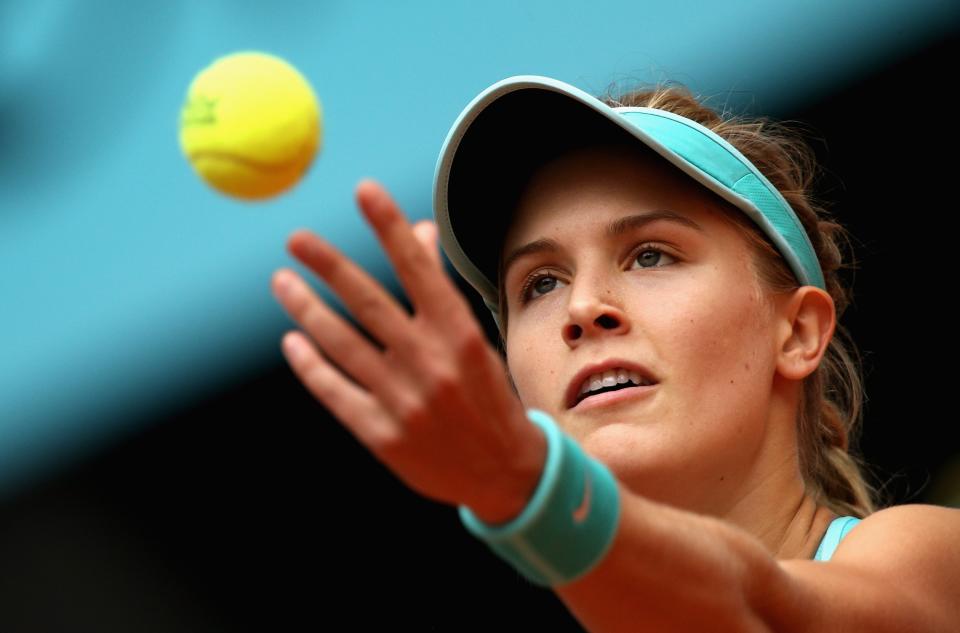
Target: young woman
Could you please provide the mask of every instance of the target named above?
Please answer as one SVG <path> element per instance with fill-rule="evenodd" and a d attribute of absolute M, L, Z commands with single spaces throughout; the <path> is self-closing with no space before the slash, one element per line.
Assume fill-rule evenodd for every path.
<path fill-rule="evenodd" d="M 589 631 L 955 631 L 960 621 L 960 511 L 925 504 L 878 508 L 849 448 L 860 413 L 860 382 L 854 351 L 837 322 L 849 299 L 840 277 L 842 228 L 809 200 L 813 164 L 802 143 L 773 126 L 721 117 L 681 88 L 661 87 L 601 101 L 565 83 L 544 77 L 518 76 L 496 83 L 470 102 L 449 132 L 436 169 L 434 223 L 410 225 L 384 189 L 369 179 L 357 187 L 358 204 L 386 250 L 415 309 L 410 315 L 380 285 L 330 244 L 307 230 L 293 233 L 288 248 L 335 291 L 383 349 L 370 344 L 288 268 L 275 273 L 272 286 L 282 304 L 311 337 L 295 331 L 284 336 L 284 351 L 300 381 L 409 487 L 434 500 L 458 506 L 464 526 L 535 583 L 552 588 Z M 446 275 L 436 245 L 437 233 L 449 259 L 484 299 L 500 330 L 505 360 L 489 345 L 469 306 Z"/>

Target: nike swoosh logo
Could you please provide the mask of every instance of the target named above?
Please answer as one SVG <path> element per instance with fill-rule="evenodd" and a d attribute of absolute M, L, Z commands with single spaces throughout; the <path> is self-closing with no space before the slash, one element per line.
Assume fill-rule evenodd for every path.
<path fill-rule="evenodd" d="M 583 499 L 580 505 L 573 511 L 572 515 L 575 522 L 580 523 L 584 521 L 589 511 L 591 496 L 591 484 L 590 473 L 588 470 L 585 475 L 585 489 Z"/>

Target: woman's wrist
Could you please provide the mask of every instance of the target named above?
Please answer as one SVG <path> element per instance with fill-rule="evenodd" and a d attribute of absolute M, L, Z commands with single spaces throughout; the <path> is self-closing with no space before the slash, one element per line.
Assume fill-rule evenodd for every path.
<path fill-rule="evenodd" d="M 504 523 L 492 525 L 480 520 L 467 506 L 460 506 L 459 513 L 462 521 L 468 530 L 535 584 L 553 587 L 569 583 L 586 574 L 602 560 L 612 544 L 619 522 L 619 486 L 612 472 L 602 463 L 586 455 L 574 439 L 564 433 L 550 416 L 541 410 L 529 409 L 526 414 L 543 432 L 547 441 L 547 457 L 542 476 L 530 501 L 517 517 Z"/>
<path fill-rule="evenodd" d="M 479 500 L 467 505 L 476 517 L 489 525 L 496 525 L 506 523 L 518 517 L 531 500 L 543 474 L 546 462 L 548 446 L 545 434 L 538 426 L 531 424 L 527 426 L 530 438 L 518 442 L 517 457 L 512 467 L 508 469 L 508 478 L 493 490 L 488 500 Z"/>

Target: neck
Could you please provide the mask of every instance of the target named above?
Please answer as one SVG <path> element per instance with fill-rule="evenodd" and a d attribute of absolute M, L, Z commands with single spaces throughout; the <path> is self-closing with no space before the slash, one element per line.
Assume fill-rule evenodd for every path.
<path fill-rule="evenodd" d="M 812 559 L 829 524 L 837 515 L 827 507 L 819 504 L 804 488 L 796 460 L 788 459 L 772 470 L 767 470 L 762 482 L 745 494 L 722 518 L 739 526 L 759 539 L 776 559 Z"/>
<path fill-rule="evenodd" d="M 812 559 L 829 524 L 837 515 L 827 507 L 820 504 L 806 491 L 800 469 L 794 423 L 799 395 L 799 384 L 776 380 L 771 409 L 772 424 L 768 428 L 765 449 L 745 487 L 735 503 L 722 513 L 724 518 L 757 537 L 776 559 Z"/>
<path fill-rule="evenodd" d="M 825 506 L 818 505 L 810 496 L 805 494 L 792 516 L 787 517 L 781 527 L 773 527 L 761 540 L 776 559 L 812 559 L 830 523 L 837 515 Z"/>

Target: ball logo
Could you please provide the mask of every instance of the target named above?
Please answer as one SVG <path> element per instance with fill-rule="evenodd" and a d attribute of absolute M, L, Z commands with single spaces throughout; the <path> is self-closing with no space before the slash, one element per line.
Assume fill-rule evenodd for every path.
<path fill-rule="evenodd" d="M 212 125 L 217 122 L 216 115 L 216 106 L 219 100 L 218 98 L 208 98 L 202 95 L 196 95 L 188 100 L 184 106 L 181 113 L 181 125 L 185 126 L 202 125 Z"/>

